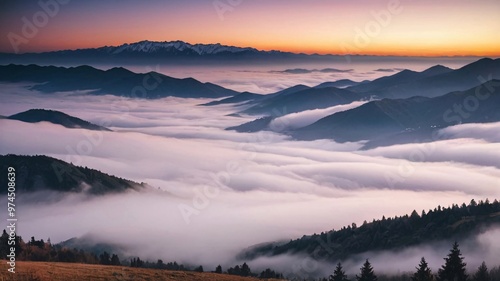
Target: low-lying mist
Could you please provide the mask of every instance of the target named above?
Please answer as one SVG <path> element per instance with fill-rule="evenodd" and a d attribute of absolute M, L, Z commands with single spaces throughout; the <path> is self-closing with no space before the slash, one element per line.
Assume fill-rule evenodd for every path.
<path fill-rule="evenodd" d="M 355 255 L 345 260 L 330 261 L 323 259 L 314 259 L 308 256 L 298 255 L 282 255 L 271 257 L 261 257 L 249 262 L 250 267 L 261 268 L 271 267 L 279 271 L 286 272 L 292 277 L 303 278 L 313 277 L 315 278 L 328 276 L 333 273 L 336 263 L 341 262 L 346 274 L 353 279 L 355 275 L 359 273 L 360 268 L 367 258 L 369 260 L 377 275 L 390 275 L 415 272 L 421 258 L 425 257 L 433 274 L 437 273 L 444 263 L 444 258 L 448 255 L 452 245 L 450 242 L 437 241 L 394 251 L 384 251 L 368 252 Z M 466 240 L 460 241 L 460 249 L 469 274 L 474 273 L 482 262 L 485 261 L 490 269 L 494 267 L 500 266 L 500 258 L 498 254 L 500 247 L 498 240 L 500 233 L 500 227 L 488 228 L 478 235 L 470 237 Z"/>
<path fill-rule="evenodd" d="M 31 92 L 17 85 L 10 85 L 2 95 L 0 115 L 9 115 L 32 108 L 54 109 L 111 128 L 114 132 L 98 132 L 66 128 L 48 123 L 33 124 L 0 119 L 0 154 L 42 154 L 139 182 L 146 182 L 152 187 L 143 191 L 94 197 L 73 194 L 51 203 L 23 203 L 18 206 L 19 234 L 25 237 L 50 238 L 55 243 L 88 234 L 100 241 L 126 245 L 130 255 L 139 256 L 143 259 L 173 261 L 202 265 L 209 271 L 217 265 L 232 266 L 236 265 L 235 255 L 245 248 L 263 242 L 291 239 L 373 219 L 406 214 L 469 201 L 500 197 L 500 145 L 498 137 L 500 123 L 459 125 L 443 130 L 446 138 L 432 143 L 398 145 L 362 151 L 362 143 L 337 143 L 327 140 L 303 142 L 273 132 L 239 133 L 223 130 L 253 119 L 225 116 L 236 111 L 232 106 L 203 107 L 195 105 L 208 101 L 172 98 L 153 100 L 135 100 L 109 96 L 88 96 L 71 93 L 44 95 Z M 421 256 L 425 256 L 435 271 L 451 246 L 445 243 L 438 248 L 434 245 L 410 248 L 398 253 L 387 252 L 362 254 L 358 259 L 371 258 L 376 271 L 413 270 Z M 474 243 L 482 248 L 464 245 L 463 252 L 470 266 L 474 267 L 483 260 L 493 265 L 500 262 L 493 254 L 500 246 L 497 228 L 476 238 Z M 256 268 L 272 267 L 284 272 L 293 272 L 292 264 L 303 261 L 303 257 L 260 258 L 249 264 Z M 361 264 L 356 257 L 344 263 L 349 272 L 357 272 Z M 311 116 L 298 114 L 289 124 L 309 123 Z M 318 273 L 331 273 L 334 265 L 318 263 Z"/>
<path fill-rule="evenodd" d="M 291 130 L 307 126 L 317 121 L 322 118 L 335 113 L 345 111 L 354 108 L 358 107 L 366 103 L 366 101 L 357 101 L 349 104 L 330 107 L 323 109 L 316 109 L 303 111 L 301 112 L 288 114 L 277 118 L 272 121 L 269 128 L 280 128 L 282 131 L 287 130 Z"/>

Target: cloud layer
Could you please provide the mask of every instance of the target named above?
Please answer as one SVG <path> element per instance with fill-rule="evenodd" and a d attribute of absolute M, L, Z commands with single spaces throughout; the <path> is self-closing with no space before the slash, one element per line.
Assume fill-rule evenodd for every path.
<path fill-rule="evenodd" d="M 236 110 L 229 106 L 204 107 L 196 105 L 208 101 L 170 98 L 155 100 L 133 100 L 110 96 L 88 96 L 72 93 L 45 95 L 30 92 L 21 85 L 3 85 L 0 115 L 9 115 L 32 108 L 54 109 L 111 128 L 114 132 L 90 132 L 78 129 L 68 129 L 48 123 L 33 124 L 0 119 L 0 154 L 43 154 L 140 182 L 146 182 L 155 188 L 146 192 L 113 195 L 91 200 L 76 196 L 50 205 L 20 205 L 19 216 L 23 223 L 20 235 L 49 238 L 56 242 L 90 233 L 101 240 L 118 242 L 129 245 L 131 252 L 150 259 L 160 258 L 204 265 L 208 270 L 218 264 L 234 265 L 234 255 L 243 248 L 262 242 L 294 238 L 376 218 L 399 215 L 431 208 L 487 198 L 500 198 L 500 146 L 499 139 L 500 123 L 459 125 L 443 130 L 446 139 L 427 144 L 407 144 L 361 151 L 361 143 L 337 143 L 325 140 L 307 142 L 293 141 L 278 133 L 266 132 L 247 134 L 227 131 L 223 129 L 252 119 L 226 116 Z M 323 110 L 287 115 L 289 126 L 299 126 L 343 108 L 335 107 Z M 480 238 L 482 243 L 498 245 L 491 235 Z"/>
<path fill-rule="evenodd" d="M 331 115 L 338 112 L 344 111 L 358 107 L 367 102 L 365 101 L 359 101 L 348 104 L 330 107 L 323 109 L 316 109 L 303 111 L 296 113 L 288 114 L 277 118 L 272 121 L 269 128 L 279 128 L 282 130 L 289 130 L 304 127 L 313 123 L 326 116 Z"/>

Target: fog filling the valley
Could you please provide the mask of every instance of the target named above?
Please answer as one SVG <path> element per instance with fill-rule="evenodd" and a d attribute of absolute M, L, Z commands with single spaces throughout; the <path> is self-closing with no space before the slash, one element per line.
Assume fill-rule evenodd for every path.
<path fill-rule="evenodd" d="M 206 270 L 213 270 L 218 263 L 226 268 L 240 262 L 233 259 L 242 249 L 263 242 L 294 239 L 306 234 L 318 233 L 351 224 L 398 215 L 445 206 L 500 196 L 500 123 L 459 125 L 442 130 L 444 139 L 426 144 L 405 144 L 359 151 L 363 143 L 337 143 L 327 140 L 301 142 L 273 132 L 239 133 L 223 129 L 241 124 L 255 118 L 225 116 L 239 110 L 231 106 L 206 107 L 197 105 L 210 100 L 170 98 L 155 100 L 133 100 L 111 96 L 89 96 L 76 93 L 41 94 L 32 92 L 20 85 L 4 84 L 0 114 L 6 116 L 33 108 L 53 109 L 111 128 L 114 132 L 97 132 L 67 128 L 47 123 L 33 124 L 0 119 L 0 154 L 46 155 L 139 182 L 145 182 L 152 186 L 144 191 L 90 198 L 83 195 L 72 195 L 54 203 L 25 203 L 18 206 L 19 236 L 48 239 L 54 243 L 86 235 L 98 241 L 126 245 L 128 254 L 155 261 L 159 259 L 203 265 Z M 440 244 L 410 248 L 400 252 L 369 253 L 343 262 L 349 274 L 357 271 L 365 258 L 370 258 L 377 272 L 412 271 L 424 255 L 434 271 L 441 265 L 451 245 Z M 493 253 L 500 251 L 499 229 L 492 229 L 471 241 L 461 241 L 464 245 L 463 252 L 471 269 L 484 260 L 491 266 L 500 265 L 500 258 Z M 252 268 L 272 268 L 291 273 L 294 266 L 319 275 L 331 273 L 334 265 L 321 262 L 308 263 L 307 257 L 283 256 L 272 258 L 261 258 L 249 263 Z M 279 121 L 292 127 L 311 123 L 335 110 L 331 108 L 279 117 Z M 362 102 L 345 107 L 360 106 Z"/>

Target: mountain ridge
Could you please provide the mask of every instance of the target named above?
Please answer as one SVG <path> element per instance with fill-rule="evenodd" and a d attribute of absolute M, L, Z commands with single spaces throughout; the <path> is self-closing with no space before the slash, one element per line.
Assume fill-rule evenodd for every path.
<path fill-rule="evenodd" d="M 263 115 L 270 116 L 283 115 L 313 109 L 320 109 L 338 105 L 347 104 L 364 98 L 358 94 L 347 89 L 342 89 L 334 87 L 312 88 L 301 85 L 297 85 L 273 94 L 267 95 L 260 99 L 256 100 L 256 103 L 241 112 L 241 113 L 253 115 Z"/>
<path fill-rule="evenodd" d="M 94 169 L 74 165 L 58 159 L 43 155 L 33 155 L 35 156 L 7 154 L 8 155 L 0 155 L 0 169 L 7 172 L 7 167 L 13 167 L 16 171 L 16 191 L 22 193 L 31 193 L 39 191 L 52 191 L 62 193 L 84 193 L 92 195 L 102 195 L 112 193 L 119 193 L 128 190 L 138 190 L 148 186 L 144 183 L 139 183 L 113 176 Z M 0 177 L 0 184 L 7 187 L 7 177 Z M 37 201 L 51 199 L 49 198 L 36 198 Z"/>
<path fill-rule="evenodd" d="M 329 59 L 332 63 L 339 62 L 345 62 L 353 59 L 358 60 L 363 60 L 368 57 L 370 61 L 385 58 L 394 58 L 404 60 L 408 56 L 390 56 L 347 54 L 326 54 L 294 52 L 273 49 L 271 50 L 258 49 L 251 46 L 235 46 L 218 43 L 189 43 L 181 40 L 165 41 L 142 40 L 118 45 L 56 50 L 44 52 L 6 53 L 0 53 L 0 63 L 13 62 L 25 64 L 35 63 L 42 64 L 59 64 L 66 65 L 114 63 L 142 63 L 147 65 L 166 64 L 228 64 L 244 62 L 254 64 L 267 64 L 271 61 L 278 64 L 286 61 L 291 62 L 304 60 L 322 62 Z M 473 55 L 466 58 L 475 58 Z"/>
<path fill-rule="evenodd" d="M 91 123 L 87 121 L 67 114 L 60 111 L 41 109 L 29 109 L 29 110 L 12 115 L 5 119 L 14 120 L 31 123 L 48 122 L 66 127 L 67 128 L 79 128 L 91 130 L 104 131 L 111 131 L 110 129 Z"/>
<path fill-rule="evenodd" d="M 369 102 L 356 108 L 327 116 L 308 126 L 292 131 L 291 135 L 298 139 L 308 140 L 325 138 L 332 139 L 339 142 L 367 140 L 371 141 L 390 140 L 391 136 L 405 132 L 423 132 L 419 137 L 423 139 L 429 137 L 432 131 L 461 123 L 483 123 L 500 121 L 500 115 L 497 104 L 500 104 L 500 80 L 492 80 L 465 91 L 452 92 L 442 96 L 432 98 L 428 97 L 415 97 L 399 99 L 385 99 Z M 469 118 L 462 118 L 453 111 L 453 104 L 462 104 L 468 98 L 475 98 L 479 87 L 490 89 L 488 96 L 488 102 L 481 102 L 478 98 L 479 107 L 467 116 Z"/>
<path fill-rule="evenodd" d="M 209 44 L 190 44 L 190 43 L 178 40 L 172 41 L 154 41 L 144 40 L 137 42 L 124 44 L 116 46 L 106 46 L 100 48 L 107 48 L 111 54 L 118 54 L 124 52 L 141 52 L 145 53 L 158 52 L 165 50 L 173 49 L 182 52 L 188 50 L 198 54 L 199 55 L 211 55 L 226 52 L 235 53 L 248 51 L 249 52 L 258 52 L 259 50 L 249 47 L 240 47 L 225 45 L 219 43 Z"/>
<path fill-rule="evenodd" d="M 415 96 L 419 96 L 436 97 L 454 91 L 461 91 L 493 79 L 500 79 L 500 59 L 482 58 L 457 69 L 450 69 L 437 65 L 420 72 L 404 70 L 393 75 L 379 78 L 370 82 L 345 88 L 349 90 L 365 96 L 375 96 L 381 98 L 405 98 Z"/>
<path fill-rule="evenodd" d="M 107 46 L 59 50 L 35 53 L 29 52 L 17 54 L 13 53 L 0 53 L 0 61 L 6 61 L 26 64 L 33 63 L 53 63 L 57 61 L 64 63 L 83 64 L 109 62 L 143 62 L 156 64 L 160 61 L 163 63 L 171 63 L 183 62 L 196 63 L 201 60 L 212 63 L 229 62 L 233 60 L 240 60 L 253 59 L 257 58 L 267 60 L 275 58 L 280 59 L 285 57 L 290 58 L 302 58 L 310 56 L 305 54 L 286 52 L 275 50 L 261 50 L 251 47 L 241 47 L 219 44 L 221 43 L 207 44 L 193 44 L 178 40 L 176 41 L 154 41 L 145 40 L 141 41 L 113 46 Z"/>
<path fill-rule="evenodd" d="M 400 217 L 375 219 L 371 222 L 364 221 L 362 225 L 358 226 L 354 223 L 337 230 L 333 229 L 320 234 L 304 235 L 300 238 L 287 241 L 263 243 L 246 248 L 238 255 L 238 259 L 251 260 L 261 257 L 268 257 L 295 254 L 302 254 L 315 259 L 321 259 L 331 261 L 336 261 L 348 258 L 358 254 L 372 251 L 395 250 L 419 245 L 425 242 L 429 243 L 447 240 L 466 240 L 490 227 L 500 225 L 500 203 L 495 199 L 492 203 L 487 199 L 478 203 L 473 199 L 467 206 L 464 202 L 461 206 L 454 204 L 446 208 L 439 206 L 426 212 L 424 209 L 420 215 L 415 209 L 410 215 L 406 214 Z"/>
<path fill-rule="evenodd" d="M 153 99 L 166 97 L 170 96 L 188 98 L 219 98 L 232 96 L 239 93 L 212 83 L 203 83 L 193 78 L 175 78 L 155 72 L 141 73 L 134 73 L 122 67 L 112 68 L 108 70 L 102 70 L 86 65 L 74 67 L 39 66 L 34 64 L 24 65 L 8 64 L 10 65 L 0 65 L 0 81 L 11 82 L 29 82 L 40 83 L 31 87 L 31 88 L 45 93 L 86 90 L 93 94 L 100 95 L 109 94 L 134 98 L 146 98 Z"/>

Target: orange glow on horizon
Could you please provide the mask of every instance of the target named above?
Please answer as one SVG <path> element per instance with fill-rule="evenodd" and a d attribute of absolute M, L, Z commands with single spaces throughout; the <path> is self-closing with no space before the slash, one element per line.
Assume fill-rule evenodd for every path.
<path fill-rule="evenodd" d="M 40 52 L 113 46 L 145 40 L 156 41 L 170 41 L 179 40 L 194 44 L 198 43 L 207 44 L 219 43 L 239 47 L 251 47 L 261 50 L 278 50 L 286 52 L 311 54 L 401 56 L 500 56 L 500 37 L 496 36 L 500 27 L 498 16 L 500 0 L 441 0 L 438 5 L 432 0 L 400 1 L 400 8 L 397 13 L 388 12 L 388 0 L 355 0 L 347 2 L 319 0 L 303 1 L 291 0 L 285 5 L 277 0 L 264 1 L 246 1 L 220 15 L 211 3 L 193 3 L 170 1 L 154 3 L 127 2 L 119 6 L 104 1 L 92 4 L 73 3 L 60 7 L 60 13 L 49 20 L 48 24 L 39 28 L 35 35 L 19 45 L 19 53 Z M 36 3 L 28 7 L 20 2 L 19 14 L 6 14 L 0 21 L 4 30 L 0 37 L 0 52 L 15 52 L 7 37 L 8 32 L 22 35 L 23 25 L 22 16 L 29 18 L 40 9 Z"/>
<path fill-rule="evenodd" d="M 444 48 L 442 49 L 426 50 L 403 48 L 398 47 L 379 49 L 374 49 L 372 48 L 360 51 L 353 50 L 350 52 L 346 52 L 342 49 L 338 47 L 311 48 L 303 49 L 295 47 L 285 47 L 273 46 L 271 47 L 265 45 L 257 49 L 266 51 L 277 50 L 287 52 L 311 54 L 328 55 L 361 55 L 384 56 L 398 56 L 431 57 L 463 56 L 465 57 L 469 56 L 488 57 L 500 57 L 500 48 L 479 48 L 471 50 L 469 49 L 460 49 L 448 50 Z"/>
<path fill-rule="evenodd" d="M 127 42 L 120 38 L 111 39 L 102 44 L 94 41 L 66 41 L 62 43 L 54 44 L 47 42 L 40 43 L 38 52 L 44 52 L 64 50 L 70 50 L 92 48 L 97 48 L 105 46 L 118 46 L 124 44 L 134 43 L 145 40 L 162 42 L 165 41 L 174 41 L 178 40 L 193 44 L 212 44 L 219 43 L 225 45 L 240 47 L 251 47 L 263 51 L 267 51 L 276 50 L 285 52 L 310 54 L 329 55 L 362 55 L 385 56 L 444 57 L 459 56 L 500 57 L 500 48 L 488 46 L 473 46 L 473 48 L 466 48 L 469 46 L 459 46 L 452 48 L 445 46 L 424 49 L 417 46 L 400 46 L 396 45 L 386 46 L 379 48 L 374 47 L 345 49 L 342 48 L 342 44 L 322 45 L 315 46 L 314 42 L 310 44 L 305 44 L 302 46 L 292 46 L 277 44 L 262 43 L 254 42 L 245 44 L 244 42 L 199 42 L 177 39 L 163 39 L 159 38 L 151 39 L 139 39 L 131 37 Z"/>
<path fill-rule="evenodd" d="M 402 40 L 398 41 L 397 36 L 388 38 L 384 41 L 374 37 L 373 42 L 364 47 L 356 47 L 352 33 L 342 38 L 333 38 L 329 40 L 323 40 L 313 37 L 303 39 L 299 44 L 288 38 L 278 38 L 281 40 L 272 40 L 267 35 L 260 38 L 256 35 L 248 36 L 248 38 L 225 38 L 221 36 L 214 38 L 201 38 L 195 34 L 180 34 L 176 36 L 166 36 L 155 31 L 147 34 L 142 32 L 121 34 L 117 33 L 102 33 L 97 36 L 84 36 L 74 37 L 67 35 L 72 40 L 59 40 L 63 33 L 51 33 L 44 37 L 35 38 L 25 47 L 23 52 L 41 52 L 78 49 L 95 48 L 106 46 L 117 46 L 127 43 L 133 43 L 145 40 L 154 41 L 171 41 L 180 40 L 192 44 L 212 44 L 219 43 L 225 45 L 240 47 L 250 47 L 265 51 L 276 50 L 286 52 L 312 54 L 351 55 L 398 56 L 420 56 L 424 57 L 459 56 L 500 57 L 500 39 L 492 39 L 478 43 L 460 42 L 452 44 L 437 40 L 423 44 L 412 44 L 413 40 Z M 37 46 L 35 51 L 26 48 Z"/>

